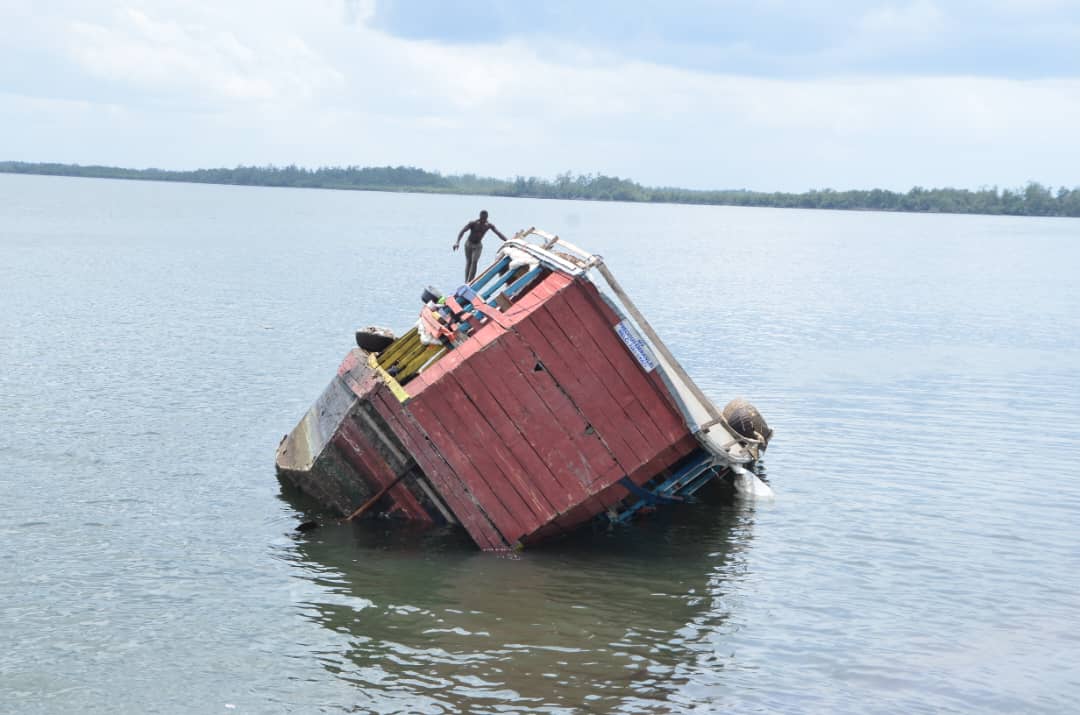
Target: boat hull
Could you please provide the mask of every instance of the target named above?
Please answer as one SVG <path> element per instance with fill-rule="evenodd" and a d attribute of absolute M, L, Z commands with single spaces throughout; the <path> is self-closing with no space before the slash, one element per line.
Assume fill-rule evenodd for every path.
<path fill-rule="evenodd" d="M 636 501 L 635 487 L 653 483 L 700 449 L 659 375 L 643 367 L 615 330 L 624 320 L 588 280 L 552 272 L 515 304 L 484 325 L 463 344 L 401 386 L 380 369 L 373 355 L 358 349 L 351 351 L 318 401 L 278 447 L 278 473 L 324 505 L 345 516 L 385 489 L 378 511 L 418 522 L 458 522 L 482 550 L 511 550 L 566 533 L 601 514 L 620 512 L 628 499 Z"/>

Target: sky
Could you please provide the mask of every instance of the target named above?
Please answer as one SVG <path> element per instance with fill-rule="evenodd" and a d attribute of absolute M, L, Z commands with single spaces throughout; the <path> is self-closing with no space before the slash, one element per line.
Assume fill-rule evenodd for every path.
<path fill-rule="evenodd" d="M 802 2 L 794 0 L 676 0 L 631 2 L 607 0 L 293 0 L 0 0 L 0 160 L 184 169 L 243 165 L 409 165 L 436 171 L 503 177 L 603 172 L 651 186 L 798 191 L 815 188 L 1016 187 L 1035 180 L 1052 186 L 1080 187 L 1080 0 L 926 0 Z"/>

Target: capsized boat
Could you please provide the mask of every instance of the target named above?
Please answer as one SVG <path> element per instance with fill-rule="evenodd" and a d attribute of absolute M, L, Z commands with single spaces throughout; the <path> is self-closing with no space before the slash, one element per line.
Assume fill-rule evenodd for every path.
<path fill-rule="evenodd" d="M 689 498 L 712 480 L 728 480 L 744 498 L 771 497 L 772 489 L 753 470 L 773 434 L 754 406 L 736 399 L 720 411 L 685 372 L 600 258 L 540 229 L 530 228 L 504 242 L 493 263 L 474 280 L 443 296 L 433 287 L 424 291 L 418 322 L 400 337 L 381 329 L 358 330 L 357 341 L 320 397 L 277 448 L 278 475 L 346 519 L 379 513 L 432 524 L 460 524 L 481 550 L 512 551 L 567 533 L 593 521 L 625 523 L 641 512 Z"/>

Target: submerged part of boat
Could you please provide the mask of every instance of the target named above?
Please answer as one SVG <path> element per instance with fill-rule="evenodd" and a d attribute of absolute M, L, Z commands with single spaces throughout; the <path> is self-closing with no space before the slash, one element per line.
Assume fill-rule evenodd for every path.
<path fill-rule="evenodd" d="M 498 551 L 519 548 L 568 532 L 595 518 L 622 524 L 643 511 L 686 500 L 715 478 L 728 478 L 744 498 L 768 497 L 773 492 L 752 470 L 773 435 L 756 408 L 738 399 L 719 411 L 682 368 L 600 258 L 545 232 L 528 228 L 504 243 L 494 262 L 477 279 L 447 295 L 428 287 L 416 325 L 397 339 L 384 330 L 367 329 L 318 400 L 277 449 L 278 474 L 341 516 L 375 512 L 421 522 L 460 524 L 481 549 Z M 595 273 L 604 279 L 606 290 L 591 278 Z"/>

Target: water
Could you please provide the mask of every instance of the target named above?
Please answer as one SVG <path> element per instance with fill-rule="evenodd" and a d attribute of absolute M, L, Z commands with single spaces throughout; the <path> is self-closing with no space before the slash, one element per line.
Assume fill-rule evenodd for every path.
<path fill-rule="evenodd" d="M 18 713 L 120 712 L 1064 712 L 1080 695 L 1080 394 L 1080 221 L 636 205 L 162 184 L 0 175 L 0 538 L 0 711 Z M 603 255 L 688 369 L 719 402 L 740 394 L 757 404 L 777 433 L 766 464 L 778 497 L 774 503 L 671 511 L 615 535 L 598 534 L 510 559 L 477 553 L 456 533 L 424 533 L 380 523 L 295 533 L 303 514 L 282 496 L 273 471 L 273 449 L 329 380 L 359 325 L 408 326 L 423 285 L 456 286 L 464 258 L 449 251 L 457 232 L 482 207 L 502 230 L 543 226 Z"/>

